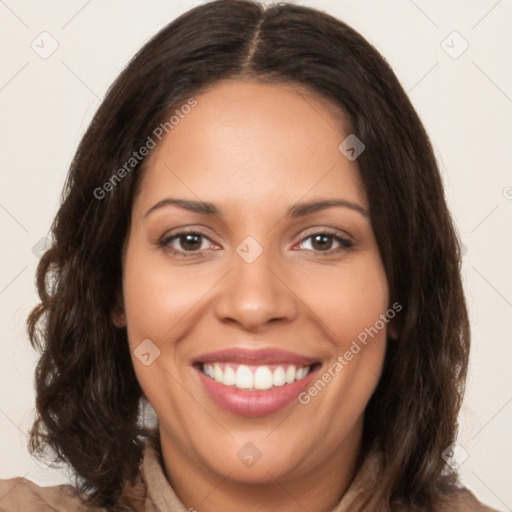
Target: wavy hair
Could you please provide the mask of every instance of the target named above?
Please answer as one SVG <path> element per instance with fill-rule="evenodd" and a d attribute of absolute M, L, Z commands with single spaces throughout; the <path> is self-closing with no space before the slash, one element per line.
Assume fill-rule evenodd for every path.
<path fill-rule="evenodd" d="M 373 494 L 384 496 L 390 510 L 430 510 L 456 482 L 456 475 L 445 463 L 440 454 L 456 439 L 457 419 L 464 390 L 470 342 L 469 325 L 460 274 L 460 252 L 458 238 L 446 204 L 442 182 L 429 138 L 399 81 L 381 54 L 358 33 L 340 20 L 315 9 L 284 3 L 267 6 L 251 0 L 217 0 L 191 9 L 162 29 L 135 55 L 110 88 L 81 141 L 70 166 L 59 209 L 51 228 L 51 245 L 39 262 L 36 281 L 40 301 L 27 320 L 30 343 L 41 352 L 35 375 L 37 417 L 30 432 L 29 451 L 39 457 L 46 446 L 73 469 L 76 486 L 91 504 L 123 511 L 122 485 L 136 476 L 145 440 L 151 433 L 141 420 L 140 405 L 146 400 L 132 366 L 126 329 L 114 326 L 111 315 L 122 299 L 122 248 L 130 226 L 131 207 L 147 158 L 142 158 L 102 199 L 97 192 L 176 108 L 192 96 L 223 79 L 248 79 L 269 83 L 298 85 L 324 98 L 344 112 L 352 132 L 367 146 L 357 161 L 369 200 L 371 220 L 390 288 L 390 298 L 403 306 L 403 312 L 394 320 L 399 339 L 389 341 L 381 379 L 366 408 L 361 458 L 372 450 L 381 450 L 386 464 Z"/>

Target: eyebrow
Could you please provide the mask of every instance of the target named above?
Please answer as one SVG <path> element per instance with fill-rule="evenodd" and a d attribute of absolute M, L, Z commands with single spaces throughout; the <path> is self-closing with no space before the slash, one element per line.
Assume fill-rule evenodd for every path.
<path fill-rule="evenodd" d="M 306 216 L 328 208 L 337 207 L 342 207 L 350 209 L 359 213 L 365 217 L 369 218 L 370 216 L 368 211 L 358 204 L 342 199 L 328 199 L 318 201 L 298 203 L 288 209 L 285 216 L 289 218 L 296 218 Z M 208 202 L 171 198 L 166 198 L 153 205 L 145 214 L 145 218 L 152 212 L 160 208 L 170 205 L 176 206 L 194 213 L 223 217 L 221 210 L 212 203 Z"/>

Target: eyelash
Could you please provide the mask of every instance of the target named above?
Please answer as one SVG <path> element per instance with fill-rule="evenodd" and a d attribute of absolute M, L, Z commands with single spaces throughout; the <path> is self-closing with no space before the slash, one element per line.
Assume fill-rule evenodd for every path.
<path fill-rule="evenodd" d="M 181 237 L 190 234 L 199 235 L 199 236 L 211 241 L 207 235 L 200 231 L 191 229 L 178 232 L 170 236 L 165 236 L 159 241 L 159 245 L 173 254 L 179 257 L 191 257 L 200 255 L 200 250 L 191 251 L 187 251 L 172 249 L 169 245 L 172 241 L 177 240 Z M 354 245 L 352 241 L 347 238 L 341 237 L 338 232 L 328 229 L 324 229 L 310 234 L 301 240 L 301 243 L 309 239 L 319 235 L 326 235 L 333 238 L 333 239 L 341 244 L 341 247 L 324 251 L 307 250 L 323 255 L 331 255 L 352 249 Z"/>

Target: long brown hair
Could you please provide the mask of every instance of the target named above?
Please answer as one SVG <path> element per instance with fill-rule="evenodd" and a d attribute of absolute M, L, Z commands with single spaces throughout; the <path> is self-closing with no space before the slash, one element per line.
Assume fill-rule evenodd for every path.
<path fill-rule="evenodd" d="M 129 227 L 133 197 L 145 167 L 144 157 L 104 194 L 97 192 L 167 118 L 170 111 L 219 80 L 240 78 L 301 85 L 343 110 L 350 123 L 350 129 L 367 147 L 357 160 L 368 196 L 372 223 L 390 287 L 391 301 L 403 305 L 403 312 L 394 320 L 399 339 L 389 341 L 381 380 L 366 409 L 361 457 L 375 448 L 383 453 L 385 468 L 374 493 L 385 495 L 391 510 L 429 510 L 456 475 L 448 471 L 441 454 L 455 439 L 469 352 L 469 326 L 461 282 L 459 245 L 445 200 L 441 179 L 429 139 L 403 88 L 382 56 L 358 33 L 339 20 L 312 8 L 284 3 L 266 7 L 249 0 L 217 0 L 192 9 L 162 29 L 135 56 L 112 85 L 80 143 L 69 171 L 61 205 L 52 226 L 52 245 L 41 258 L 37 272 L 37 286 L 41 302 L 32 310 L 27 323 L 31 344 L 42 352 L 35 374 L 37 418 L 31 430 L 30 451 L 35 454 L 47 446 L 73 468 L 77 486 L 93 504 L 122 510 L 120 499 L 123 484 L 136 475 L 148 429 L 140 422 L 140 402 L 145 399 L 132 367 L 126 329 L 113 326 L 111 314 L 120 297 L 122 280 L 121 253 Z"/>

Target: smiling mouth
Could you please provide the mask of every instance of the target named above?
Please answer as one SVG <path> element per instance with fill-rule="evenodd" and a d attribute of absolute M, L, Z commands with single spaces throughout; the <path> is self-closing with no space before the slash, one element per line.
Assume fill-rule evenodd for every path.
<path fill-rule="evenodd" d="M 214 362 L 212 363 L 198 363 L 197 367 L 206 376 L 218 383 L 238 390 L 253 391 L 266 391 L 285 386 L 304 379 L 309 373 L 319 365 L 319 362 L 308 366 L 289 364 L 255 365 L 250 365 L 220 362 Z"/>
<path fill-rule="evenodd" d="M 198 382 L 214 404 L 230 413 L 247 417 L 260 417 L 278 412 L 297 403 L 297 397 L 311 382 L 320 371 L 322 364 L 318 359 L 288 351 L 277 349 L 264 349 L 256 350 L 236 347 L 200 355 L 191 364 L 198 378 Z"/>

